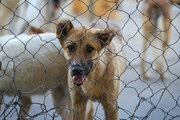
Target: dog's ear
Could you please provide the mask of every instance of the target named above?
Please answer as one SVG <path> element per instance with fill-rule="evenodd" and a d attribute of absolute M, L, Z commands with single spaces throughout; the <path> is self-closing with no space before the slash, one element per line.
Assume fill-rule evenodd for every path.
<path fill-rule="evenodd" d="M 36 34 L 44 33 L 44 31 L 42 29 L 31 26 L 29 31 L 29 35 Z"/>
<path fill-rule="evenodd" d="M 115 35 L 115 30 L 111 29 L 113 30 L 107 29 L 103 30 L 101 30 L 96 32 L 96 36 L 102 45 L 102 47 L 104 47 L 110 44 L 112 40 Z"/>
<path fill-rule="evenodd" d="M 70 30 L 72 30 L 73 26 L 73 25 L 70 20 L 66 19 L 64 19 L 60 20 L 60 21 L 57 25 L 56 32 L 56 36 L 59 40 L 62 45 L 63 42 L 66 38 Z"/>

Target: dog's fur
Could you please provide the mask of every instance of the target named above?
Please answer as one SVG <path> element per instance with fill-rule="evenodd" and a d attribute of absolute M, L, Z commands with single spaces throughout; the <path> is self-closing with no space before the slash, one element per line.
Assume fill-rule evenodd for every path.
<path fill-rule="evenodd" d="M 162 33 L 164 37 L 164 39 L 162 45 L 162 50 L 165 52 L 167 48 L 170 38 L 170 28 L 171 16 L 170 9 L 172 5 L 172 3 L 175 3 L 180 4 L 180 1 L 178 0 L 171 0 L 171 2 L 168 0 L 146 0 L 145 2 L 145 6 L 144 6 L 142 18 L 143 18 L 143 37 L 144 35 L 143 44 L 143 49 L 141 66 L 142 74 L 144 79 L 149 79 L 149 78 L 146 74 L 147 70 L 145 68 L 145 64 L 146 52 L 148 41 L 151 41 L 160 36 L 160 39 L 162 39 Z M 156 69 L 158 69 L 157 70 L 161 76 L 162 79 L 165 79 L 164 71 L 165 73 L 164 66 L 164 61 L 162 56 L 159 58 L 160 60 Z M 163 17 L 162 21 L 163 25 L 163 30 L 159 30 L 162 28 L 159 28 L 158 23 L 159 23 L 158 21 L 160 17 L 161 16 Z M 156 31 L 161 31 L 161 33 L 159 32 Z M 154 54 L 156 54 L 155 52 Z"/>
<path fill-rule="evenodd" d="M 3 102 L 3 95 L 16 95 L 17 91 L 20 91 L 21 94 L 20 99 L 22 103 L 21 114 L 22 118 L 26 117 L 30 108 L 31 102 L 32 104 L 31 97 L 33 95 L 39 95 L 44 94 L 47 90 L 52 90 L 53 105 L 57 107 L 57 111 L 61 116 L 63 120 L 70 120 L 70 113 L 64 109 L 60 108 L 63 106 L 63 108 L 70 108 L 71 104 L 70 97 L 68 93 L 67 84 L 67 74 L 66 76 L 68 66 L 63 54 L 57 38 L 56 39 L 56 34 L 52 33 L 45 33 L 43 34 L 30 35 L 32 36 L 26 35 L 14 36 L 10 35 L 2 37 L 0 37 L 0 44 L 1 48 L 0 55 L 1 66 L 0 73 L 0 102 Z"/>
<path fill-rule="evenodd" d="M 120 19 L 123 17 L 118 12 L 117 8 L 119 7 L 119 0 L 113 0 L 109 1 L 101 0 L 93 1 L 93 2 L 91 5 L 88 0 L 74 0 L 72 3 L 72 10 L 74 13 L 75 14 L 88 14 L 88 15 L 90 14 L 86 12 L 92 7 L 92 10 L 91 10 L 93 17 L 98 17 L 102 16 L 100 17 L 105 18 L 109 17 L 108 18 L 116 19 Z"/>
<path fill-rule="evenodd" d="M 105 111 L 106 120 L 118 120 L 118 103 L 117 101 L 120 90 L 120 79 L 122 74 L 125 69 L 126 65 L 126 60 L 121 56 L 125 56 L 124 55 L 121 49 L 121 41 L 115 37 L 115 31 L 110 29 L 104 29 L 92 28 L 88 27 L 74 28 L 70 20 L 64 19 L 59 22 L 57 26 L 57 36 L 63 48 L 64 55 L 67 60 L 69 65 L 68 84 L 71 90 L 70 94 L 72 102 L 72 108 L 74 112 L 72 116 L 74 120 L 79 120 L 92 119 L 92 116 L 86 116 L 86 106 L 87 102 L 91 101 L 97 101 L 101 103 Z"/>

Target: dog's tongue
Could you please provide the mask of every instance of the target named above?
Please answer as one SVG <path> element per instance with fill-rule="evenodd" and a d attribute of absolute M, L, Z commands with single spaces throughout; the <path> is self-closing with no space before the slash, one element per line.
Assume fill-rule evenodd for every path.
<path fill-rule="evenodd" d="M 54 9 L 58 9 L 59 7 L 60 6 L 54 3 L 53 7 L 54 5 Z"/>
<path fill-rule="evenodd" d="M 72 77 L 73 81 L 74 84 L 78 86 L 82 85 L 86 77 L 84 76 L 77 75 Z"/>

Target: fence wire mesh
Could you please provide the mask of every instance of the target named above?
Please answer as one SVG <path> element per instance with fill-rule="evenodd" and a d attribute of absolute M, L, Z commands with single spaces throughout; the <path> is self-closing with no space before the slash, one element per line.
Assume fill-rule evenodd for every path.
<path fill-rule="evenodd" d="M 108 120 L 115 119 L 114 114 L 119 114 L 117 119 L 122 120 L 130 119 L 135 120 L 180 120 L 180 114 L 180 51 L 179 47 L 180 43 L 180 26 L 179 22 L 180 18 L 180 0 L 78 0 L 0 0 L 0 103 L 1 107 L 0 114 L 0 119 L 7 120 L 21 119 L 50 120 L 60 119 L 65 120 L 73 119 L 77 115 L 79 120 L 83 116 L 87 117 L 83 119 L 99 120 L 104 119 Z M 77 92 L 81 97 L 75 101 L 73 89 L 77 87 L 73 87 L 68 84 L 68 71 L 70 71 L 72 66 L 68 66 L 67 55 L 64 55 L 64 51 L 56 37 L 56 29 L 60 20 L 65 18 L 70 19 L 75 28 L 79 26 L 84 29 L 83 33 L 90 39 L 101 39 L 101 37 L 95 37 L 87 33 L 90 28 L 86 27 L 93 23 L 92 27 L 101 23 L 100 29 L 104 29 L 109 30 L 113 28 L 117 37 L 121 42 L 115 44 L 121 44 L 121 48 L 111 48 L 120 50 L 118 52 L 114 52 L 106 46 L 105 51 L 108 51 L 115 56 L 109 59 L 109 63 L 104 63 L 107 71 L 104 76 L 114 76 L 113 79 L 109 80 L 109 84 L 117 84 L 120 80 L 120 88 L 108 84 L 104 85 L 103 80 L 99 80 L 95 81 L 91 79 L 86 80 L 84 84 L 88 81 L 95 82 L 85 94 L 81 94 L 84 88 Z M 121 74 L 114 74 L 112 71 L 108 72 L 112 59 L 117 56 L 126 61 L 126 65 L 125 69 L 117 67 L 122 66 L 120 61 L 111 68 L 113 72 L 117 68 L 121 70 Z M 89 97 L 87 93 L 91 93 L 97 86 L 102 88 L 98 89 L 105 91 L 106 97 L 99 99 L 95 97 Z M 101 52 L 100 58 L 96 58 L 92 61 L 98 60 L 104 62 L 103 56 L 106 52 Z M 94 75 L 98 78 L 102 73 L 100 68 Z M 109 104 L 115 105 L 114 109 L 105 110 Z M 61 32 L 61 38 L 66 37 L 65 32 Z M 120 89 L 119 93 L 112 92 L 114 89 Z M 117 101 L 110 94 L 117 95 Z M 95 93 L 100 96 L 100 93 L 96 88 Z M 82 106 L 89 100 L 86 108 Z M 103 102 L 108 98 L 111 103 Z M 74 109 L 76 105 L 80 106 L 78 110 Z M 93 108 L 90 100 L 94 102 Z M 82 55 L 81 51 L 78 60 Z M 116 26 L 111 27 L 111 23 Z M 72 45 L 69 49 L 73 50 Z M 67 23 L 64 28 L 69 25 Z M 32 27 L 36 27 L 35 31 Z M 76 39 L 76 35 L 72 40 Z M 40 28 L 43 31 L 39 32 Z M 87 113 L 84 113 L 86 109 Z"/>

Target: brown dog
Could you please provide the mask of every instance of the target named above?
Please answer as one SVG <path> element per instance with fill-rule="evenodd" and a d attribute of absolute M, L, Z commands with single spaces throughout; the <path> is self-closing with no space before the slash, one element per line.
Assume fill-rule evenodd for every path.
<path fill-rule="evenodd" d="M 102 16 L 100 17 L 105 18 L 109 17 L 107 18 L 118 19 L 122 19 L 122 15 L 118 12 L 118 8 L 120 4 L 121 1 L 119 0 L 111 0 L 107 1 L 105 0 L 101 0 L 93 1 L 91 4 L 89 0 L 74 0 L 72 3 L 72 9 L 75 14 L 80 14 L 85 15 L 87 12 L 89 16 L 89 13 L 88 12 L 92 13 L 93 17 L 98 17 Z"/>
<path fill-rule="evenodd" d="M 115 37 L 115 39 L 112 38 L 115 36 L 114 30 L 106 29 L 98 29 L 85 27 L 78 28 L 74 28 L 72 23 L 68 20 L 61 20 L 57 26 L 57 37 L 62 45 L 65 57 L 67 59 L 69 66 L 68 84 L 71 90 L 70 94 L 72 99 L 72 108 L 74 113 L 73 116 L 73 120 L 81 120 L 92 119 L 92 117 L 86 116 L 86 105 L 88 101 L 97 101 L 101 103 L 105 111 L 106 120 L 118 120 L 118 103 L 117 101 L 120 90 L 120 79 L 123 72 L 126 66 L 126 62 L 122 55 L 124 55 L 121 49 L 121 41 Z"/>
<path fill-rule="evenodd" d="M 158 61 L 158 65 L 156 69 L 161 76 L 162 79 L 166 79 L 165 78 L 164 74 L 165 72 L 164 66 L 165 67 L 164 53 L 166 50 L 167 49 L 170 37 L 170 29 L 171 15 L 170 10 L 172 3 L 175 3 L 180 4 L 180 1 L 178 0 L 172 0 L 171 2 L 168 0 L 146 0 L 145 2 L 145 6 L 143 10 L 143 34 L 144 38 L 143 43 L 143 50 L 142 57 L 141 68 L 143 76 L 143 78 L 147 79 L 149 78 L 146 74 L 147 70 L 145 69 L 145 65 L 146 51 L 148 43 L 149 42 L 153 42 L 155 38 L 159 38 L 160 37 L 162 45 L 162 49 L 163 53 L 162 52 L 161 56 L 156 57 L 157 60 L 159 60 L 161 61 Z M 159 26 L 158 25 L 158 21 L 160 17 L 161 15 L 163 18 L 163 30 L 160 30 Z M 161 35 L 162 33 L 164 37 L 164 40 L 162 40 Z M 155 52 L 154 54 L 156 54 Z M 157 32 L 158 31 L 160 32 Z"/>

